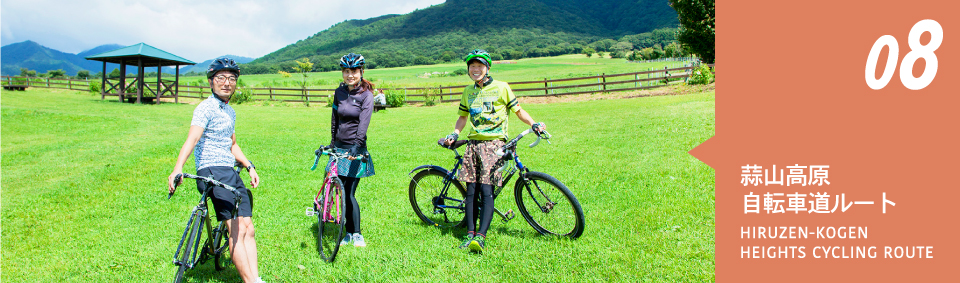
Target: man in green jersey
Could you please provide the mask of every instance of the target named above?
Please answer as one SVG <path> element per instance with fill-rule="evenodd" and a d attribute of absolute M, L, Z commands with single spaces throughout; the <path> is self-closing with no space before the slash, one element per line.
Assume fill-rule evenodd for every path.
<path fill-rule="evenodd" d="M 509 111 L 515 113 L 518 118 L 538 132 L 545 130 L 544 123 L 535 123 L 533 118 L 521 108 L 514 94 L 506 82 L 496 81 L 488 74 L 492 61 L 490 55 L 483 50 L 478 49 L 469 53 L 464 60 L 468 66 L 468 76 L 475 82 L 463 90 L 454 131 L 446 137 L 446 144 L 451 144 L 458 139 L 461 132 L 469 122 L 470 126 L 465 133 L 468 140 L 463 158 L 463 166 L 459 173 L 458 178 L 467 184 L 467 192 L 465 204 L 465 218 L 468 232 L 460 247 L 476 252 L 482 252 L 485 247 L 485 239 L 494 211 L 493 187 L 495 178 L 495 163 L 501 158 L 495 152 L 504 146 L 507 138 Z M 475 204 L 477 197 L 483 202 L 482 215 L 477 215 Z M 479 217 L 479 229 L 475 228 Z M 476 195 L 479 189 L 480 195 Z"/>

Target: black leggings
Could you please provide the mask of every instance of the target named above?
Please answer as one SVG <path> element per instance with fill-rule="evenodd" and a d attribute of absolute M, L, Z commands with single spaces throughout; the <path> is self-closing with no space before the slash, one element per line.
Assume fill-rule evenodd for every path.
<path fill-rule="evenodd" d="M 339 177 L 344 186 L 346 206 L 344 215 L 345 219 L 345 232 L 350 233 L 360 233 L 360 208 L 355 195 L 358 185 L 360 179 L 342 176 Z"/>
<path fill-rule="evenodd" d="M 486 234 L 493 216 L 494 210 L 493 186 L 489 184 L 480 184 L 480 188 L 481 192 L 480 196 L 476 196 L 476 189 L 477 183 L 469 183 L 468 181 L 467 185 L 465 214 L 467 223 L 467 230 L 486 236 Z M 479 230 L 475 230 L 477 218 L 481 209 L 474 204 L 478 201 L 482 204 L 482 210 L 483 214 L 480 218 L 480 225 Z"/>

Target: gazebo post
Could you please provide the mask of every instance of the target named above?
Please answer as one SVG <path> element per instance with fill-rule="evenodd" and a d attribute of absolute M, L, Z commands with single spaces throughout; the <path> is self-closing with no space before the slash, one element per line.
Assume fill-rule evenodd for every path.
<path fill-rule="evenodd" d="M 162 61 L 158 60 L 157 73 L 157 87 L 155 91 L 155 102 L 158 106 L 160 103 L 160 99 L 163 92 L 161 79 L 162 77 L 162 69 L 161 71 L 162 65 Z"/>
<path fill-rule="evenodd" d="M 143 95 L 144 77 L 145 77 L 143 73 L 144 71 L 143 62 L 142 57 L 138 57 L 137 62 L 138 73 L 137 76 L 137 99 L 136 104 L 142 104 L 141 100 Z"/>
<path fill-rule="evenodd" d="M 125 92 L 126 94 L 126 67 L 125 60 L 121 59 L 120 66 L 120 88 L 118 94 L 119 100 L 122 104 L 123 103 L 124 97 Z"/>
<path fill-rule="evenodd" d="M 175 103 L 180 103 L 178 102 L 179 94 L 179 69 L 179 65 L 178 63 L 175 67 L 175 74 L 174 89 L 174 93 Z"/>
<path fill-rule="evenodd" d="M 102 81 L 100 89 L 101 95 L 101 100 L 105 100 L 105 88 L 107 80 L 106 65 L 106 61 L 103 61 L 103 65 L 102 70 L 103 68 L 102 77 Z"/>

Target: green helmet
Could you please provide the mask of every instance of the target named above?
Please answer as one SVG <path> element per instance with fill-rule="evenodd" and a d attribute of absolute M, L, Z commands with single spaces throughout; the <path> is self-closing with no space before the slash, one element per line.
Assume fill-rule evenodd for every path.
<path fill-rule="evenodd" d="M 469 53 L 468 53 L 464 59 L 464 61 L 469 65 L 470 61 L 474 60 L 478 60 L 483 64 L 490 68 L 492 60 L 489 54 L 485 51 L 481 49 L 476 49 Z"/>

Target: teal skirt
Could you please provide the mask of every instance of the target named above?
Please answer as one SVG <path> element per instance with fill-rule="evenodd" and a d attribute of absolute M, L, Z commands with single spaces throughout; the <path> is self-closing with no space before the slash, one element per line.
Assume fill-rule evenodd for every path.
<path fill-rule="evenodd" d="M 374 166 L 372 157 L 365 148 L 361 148 L 360 152 L 364 157 L 362 161 L 359 158 L 352 161 L 345 159 L 340 160 L 337 170 L 339 176 L 355 178 L 362 178 L 375 175 Z M 347 152 L 347 149 L 337 148 L 337 152 Z M 331 157 L 328 162 L 334 162 L 334 159 Z"/>

